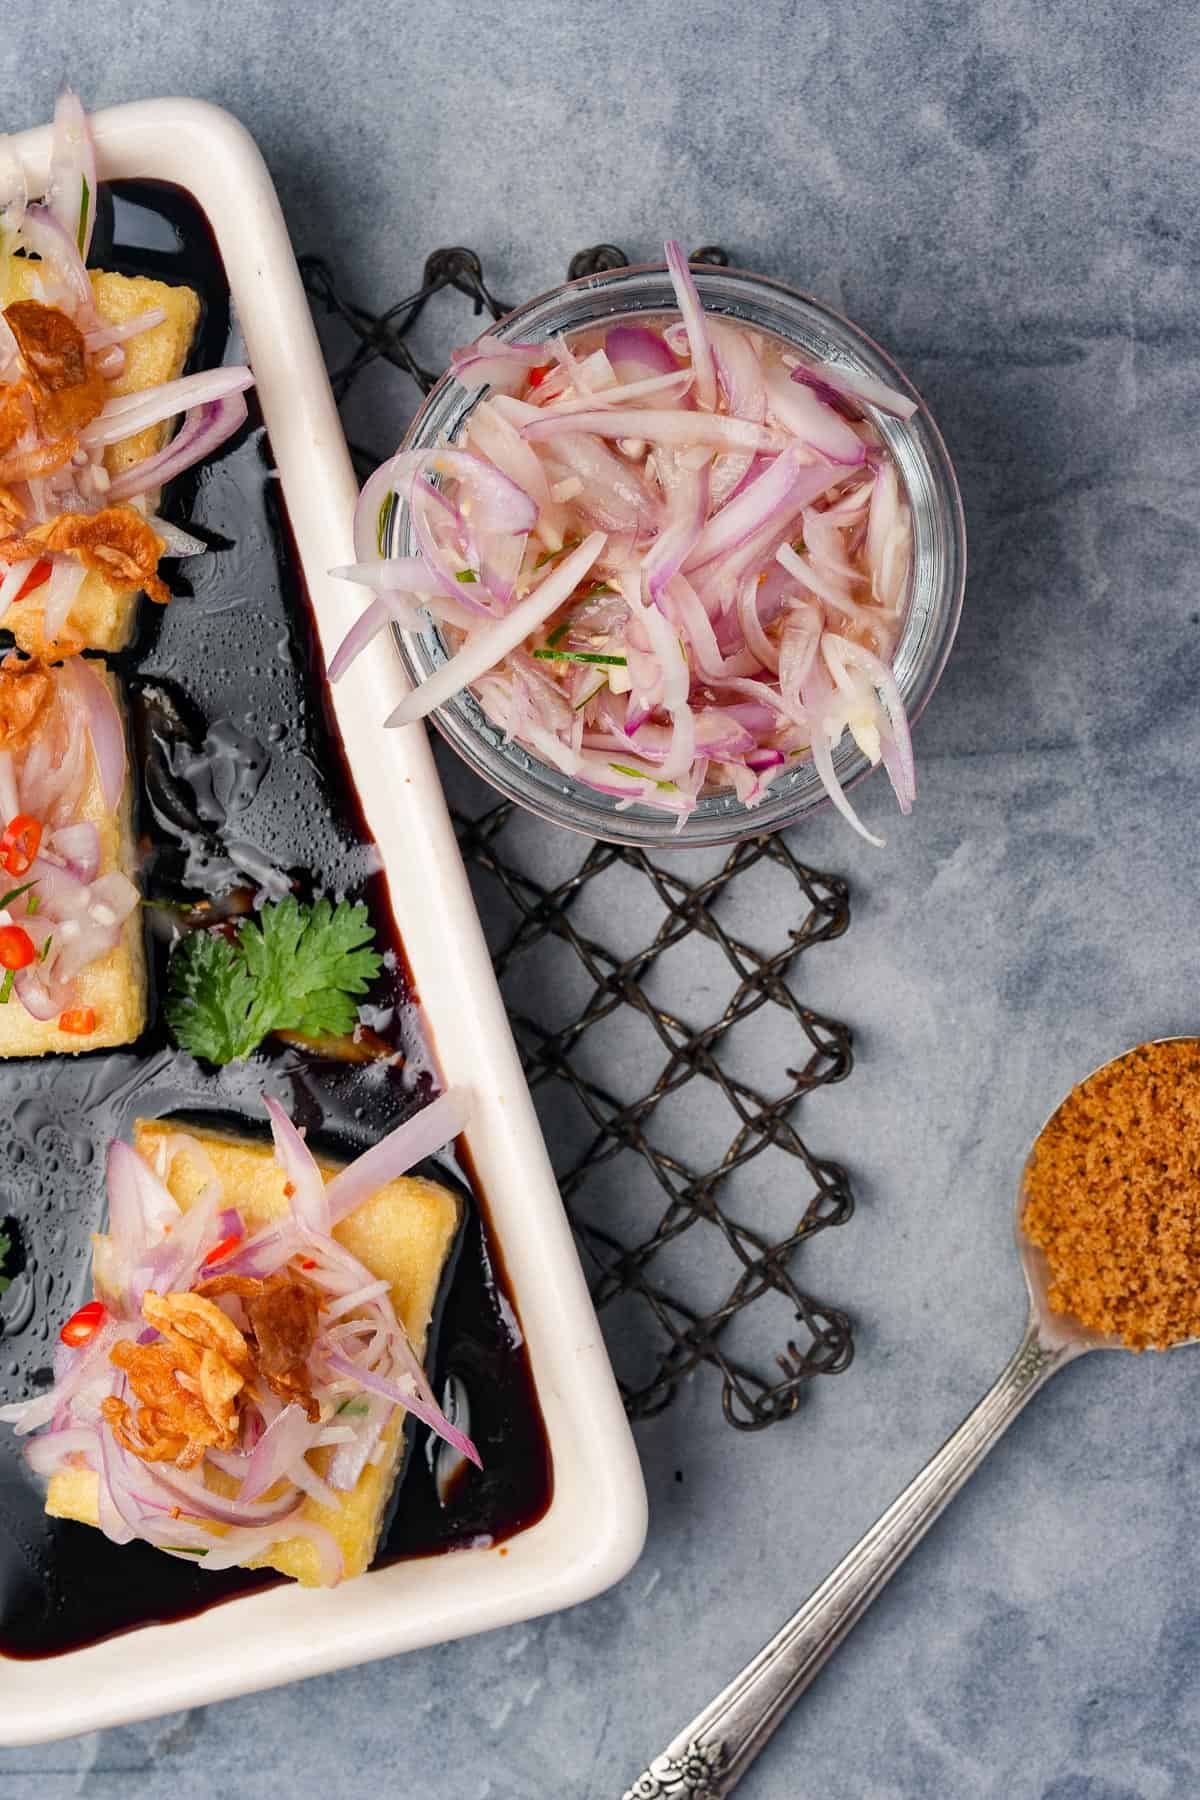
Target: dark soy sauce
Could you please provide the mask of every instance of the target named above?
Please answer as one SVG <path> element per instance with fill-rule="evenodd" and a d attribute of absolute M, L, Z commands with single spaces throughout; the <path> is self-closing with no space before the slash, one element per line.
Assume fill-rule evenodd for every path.
<path fill-rule="evenodd" d="M 211 464 L 180 479 L 167 498 L 167 512 L 211 546 L 209 555 L 164 566 L 176 598 L 166 610 L 142 603 L 140 638 L 117 662 L 131 707 L 146 894 L 160 900 L 298 886 L 367 900 L 388 965 L 371 995 L 373 1026 L 403 1055 L 403 1063 L 338 1064 L 280 1043 L 249 1063 L 212 1071 L 175 1051 L 160 1021 L 168 915 L 148 910 L 152 968 L 151 1025 L 141 1042 L 121 1051 L 0 1063 L 0 1215 L 16 1222 L 12 1285 L 0 1301 L 0 1402 L 24 1397 L 48 1384 L 57 1327 L 90 1292 L 90 1236 L 104 1218 L 104 1146 L 140 1116 L 179 1115 L 263 1135 L 262 1091 L 277 1093 L 320 1150 L 348 1157 L 402 1120 L 435 1090 L 436 1078 L 390 907 L 323 691 L 306 595 L 265 433 L 253 406 L 245 429 Z M 502 1263 L 469 1169 L 448 1159 L 424 1170 L 458 1189 L 464 1220 L 435 1321 L 433 1385 L 466 1409 L 485 1472 L 451 1467 L 423 1429 L 411 1434 L 409 1453 L 378 1563 L 505 1538 L 542 1516 L 553 1484 L 545 1432 Z M 0 1427 L 0 1654 L 27 1659 L 57 1654 L 148 1623 L 168 1621 L 278 1581 L 276 1575 L 235 1570 L 213 1575 L 137 1543 L 117 1548 L 92 1528 L 48 1519 L 10 1427 Z M 244 358 L 223 271 L 204 217 L 184 192 L 159 183 L 130 182 L 103 187 L 93 264 L 193 286 L 204 302 L 193 366 Z"/>

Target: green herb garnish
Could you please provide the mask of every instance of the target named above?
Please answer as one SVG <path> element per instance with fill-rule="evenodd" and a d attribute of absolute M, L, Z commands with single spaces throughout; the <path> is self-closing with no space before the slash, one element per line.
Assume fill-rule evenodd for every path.
<path fill-rule="evenodd" d="M 608 766 L 615 771 L 638 780 L 644 781 L 654 779 L 642 771 L 628 765 L 610 762 Z M 676 790 L 677 785 L 674 781 L 655 780 L 654 784 L 658 790 Z"/>
<path fill-rule="evenodd" d="M 357 1399 L 347 1399 L 336 1410 L 336 1416 L 365 1416 L 369 1409 L 368 1404 L 365 1400 Z"/>
<path fill-rule="evenodd" d="M 474 584 L 478 581 L 475 573 L 469 569 L 465 569 L 457 572 L 455 578 L 459 583 L 470 584 Z"/>
<path fill-rule="evenodd" d="M 356 997 L 364 994 L 382 965 L 365 905 L 321 899 L 309 906 L 290 897 L 265 907 L 256 919 L 242 919 L 234 940 L 197 929 L 187 935 L 171 959 L 166 1018 L 180 1045 L 197 1057 L 218 1065 L 245 1058 L 273 1031 L 288 1030 L 313 1038 L 345 1036 L 353 1030 L 357 1016 Z"/>
<path fill-rule="evenodd" d="M 8 1232 L 0 1228 L 0 1270 L 13 1250 L 13 1241 Z M 11 1277 L 0 1273 L 0 1296 L 7 1291 L 11 1285 Z"/>
<path fill-rule="evenodd" d="M 46 961 L 52 945 L 54 933 L 50 933 L 47 937 L 43 944 L 39 957 L 39 961 L 43 963 Z"/>
<path fill-rule="evenodd" d="M 533 566 L 535 571 L 577 547 L 582 540 L 577 537 L 568 536 L 559 550 L 547 550 L 536 560 Z"/>
<path fill-rule="evenodd" d="M 40 900 L 38 894 L 32 893 L 27 903 L 27 912 L 28 916 L 34 916 L 39 911 L 40 905 Z"/>
<path fill-rule="evenodd" d="M 388 495 L 380 505 L 376 526 L 376 542 L 378 555 L 384 559 L 387 554 L 386 543 L 396 497 L 394 493 Z"/>
<path fill-rule="evenodd" d="M 27 882 L 6 892 L 0 899 L 0 909 L 6 908 L 19 897 L 37 884 L 35 880 Z M 36 895 L 33 900 L 27 904 L 27 910 L 31 912 L 36 910 Z"/>
<path fill-rule="evenodd" d="M 627 667 L 627 658 L 623 656 L 599 653 L 567 651 L 553 648 L 547 647 L 538 649 L 533 652 L 534 659 L 572 662 L 576 663 Z"/>
<path fill-rule="evenodd" d="M 90 186 L 85 175 L 81 175 L 81 199 L 79 219 L 77 231 L 77 245 L 80 255 L 84 254 L 87 218 L 90 201 Z"/>
<path fill-rule="evenodd" d="M 11 998 L 15 977 L 14 970 L 8 969 L 0 986 L 0 1004 L 7 1004 Z"/>

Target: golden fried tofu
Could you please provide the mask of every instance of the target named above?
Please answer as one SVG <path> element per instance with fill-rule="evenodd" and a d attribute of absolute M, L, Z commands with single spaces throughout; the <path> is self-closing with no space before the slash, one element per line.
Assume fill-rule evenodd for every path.
<path fill-rule="evenodd" d="M 335 1228 L 334 1237 L 378 1278 L 389 1280 L 394 1308 L 418 1355 L 424 1357 L 427 1335 L 442 1277 L 459 1227 L 460 1201 L 447 1189 L 423 1178 L 405 1177 L 389 1183 Z M 365 1572 L 372 1560 L 403 1452 L 404 1414 L 396 1414 L 385 1431 L 378 1463 L 369 1463 L 338 1509 L 329 1509 L 308 1498 L 303 1505 L 303 1517 L 330 1530 L 342 1550 L 346 1579 Z M 249 1232 L 286 1215 L 285 1177 L 270 1148 L 213 1132 L 193 1131 L 223 1185 L 225 1204 L 238 1206 Z M 52 1476 L 45 1508 L 51 1515 L 97 1525 L 97 1477 L 91 1470 L 71 1469 Z M 283 1539 L 248 1566 L 271 1567 L 307 1586 L 321 1585 L 316 1548 L 305 1538 Z M 186 1210 L 203 1189 L 208 1170 L 180 1144 L 164 1176 L 179 1205 Z M 182 1127 L 171 1121 L 136 1121 L 134 1147 L 153 1164 L 160 1147 Z M 235 1493 L 237 1483 L 206 1467 L 207 1484 L 227 1494 Z M 334 1453 L 328 1449 L 311 1453 L 313 1466 L 324 1475 Z M 322 1159 L 321 1167 L 328 1181 L 338 1168 Z"/>
<path fill-rule="evenodd" d="M 97 270 L 90 275 L 99 313 L 112 324 L 121 324 L 155 306 L 167 313 L 161 324 L 125 342 L 125 368 L 121 377 L 108 385 L 112 396 L 141 391 L 181 376 L 199 319 L 200 303 L 195 291 L 143 277 L 134 278 Z M 73 603 L 60 641 L 88 648 L 111 651 L 126 647 L 132 635 L 139 591 L 89 571 Z M 48 651 L 42 635 L 43 603 L 36 588 L 28 597 L 9 607 L 0 624 L 12 631 L 20 648 L 34 655 Z M 109 447 L 105 452 L 105 465 L 114 476 L 155 452 L 165 443 L 174 423 L 168 420 Z M 5 302 L 35 296 L 37 263 L 24 258 L 9 258 Z"/>
<path fill-rule="evenodd" d="M 146 1022 L 147 976 L 140 903 L 124 923 L 121 939 L 110 951 L 83 970 L 76 979 L 73 1007 L 93 1009 L 96 1028 L 86 1035 L 62 1031 L 56 1021 L 42 1022 L 34 1019 L 15 998 L 0 1008 L 0 1058 L 63 1053 L 72 1054 L 130 1043 L 140 1035 Z M 96 825 L 100 841 L 100 874 L 117 870 L 131 877 L 136 865 L 132 813 L 132 781 L 127 779 L 117 814 L 108 812 L 94 764 L 81 802 L 79 819 Z M 94 671 L 103 677 L 120 708 L 120 689 L 112 673 L 93 663 Z M 15 885 L 15 879 L 0 875 L 4 887 Z"/>

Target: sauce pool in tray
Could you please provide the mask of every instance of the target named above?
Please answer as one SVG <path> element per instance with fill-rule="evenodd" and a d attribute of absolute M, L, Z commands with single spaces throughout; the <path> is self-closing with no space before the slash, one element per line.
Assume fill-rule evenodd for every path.
<path fill-rule="evenodd" d="M 7 1061 L 0 1069 L 0 1094 L 8 1126 L 0 1146 L 0 1215 L 13 1222 L 12 1284 L 0 1300 L 0 1402 L 48 1387 L 57 1327 L 87 1291 L 92 1233 L 103 1224 L 105 1144 L 130 1134 L 134 1117 L 170 1116 L 263 1139 L 262 1088 L 274 1090 L 317 1151 L 348 1158 L 370 1145 L 436 1092 L 436 1079 L 388 901 L 328 708 L 301 572 L 254 396 L 249 421 L 232 445 L 172 485 L 164 511 L 210 545 L 210 554 L 165 568 L 176 600 L 166 609 L 142 605 L 138 638 L 113 664 L 129 691 L 151 968 L 151 1025 L 134 1047 L 78 1057 Z M 369 1020 L 402 1060 L 343 1062 L 273 1039 L 255 1059 L 214 1070 L 175 1049 L 161 1015 L 172 902 L 273 888 L 292 882 L 302 899 L 321 892 L 366 900 L 386 968 L 371 990 Z M 482 1456 L 483 1470 L 452 1466 L 444 1444 L 416 1426 L 375 1564 L 505 1538 L 539 1518 L 549 1504 L 552 1479 L 544 1428 L 497 1248 L 468 1169 L 445 1158 L 425 1169 L 464 1198 L 463 1221 L 434 1323 L 429 1370 L 435 1393 L 458 1410 Z M 0 1654 L 21 1658 L 51 1656 L 145 1624 L 170 1620 L 281 1580 L 274 1573 L 239 1569 L 210 1574 L 139 1541 L 119 1548 L 98 1532 L 45 1515 L 41 1488 L 24 1464 L 21 1439 L 0 1432 Z M 243 357 L 223 272 L 203 215 L 184 192 L 156 182 L 121 182 L 102 186 L 91 265 L 192 286 L 203 305 L 190 366 L 203 369 Z"/>

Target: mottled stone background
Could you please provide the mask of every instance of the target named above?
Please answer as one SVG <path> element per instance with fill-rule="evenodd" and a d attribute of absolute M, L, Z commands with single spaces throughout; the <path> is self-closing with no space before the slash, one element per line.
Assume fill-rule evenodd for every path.
<path fill-rule="evenodd" d="M 828 1570 L 992 1380 L 1020 1331 L 1023 1296 L 1008 1242 L 1011 1196 L 1026 1142 L 1070 1080 L 1134 1039 L 1197 1027 L 1197 477 L 1197 21 L 1191 5 L 901 3 L 554 5 L 180 4 L 8 0 L 0 38 L 0 123 L 16 129 L 44 117 L 65 72 L 95 105 L 167 91 L 205 95 L 234 109 L 260 137 L 298 245 L 338 257 L 367 303 L 407 292 L 434 244 L 477 245 L 499 290 L 515 299 L 559 279 L 572 250 L 603 238 L 649 254 L 668 231 L 808 287 L 853 315 L 910 369 L 938 417 L 963 480 L 973 567 L 957 654 L 917 736 L 922 793 L 912 821 L 896 821 L 881 778 L 860 791 L 866 814 L 892 841 L 876 855 L 825 817 L 802 832 L 803 853 L 853 879 L 853 931 L 809 959 L 812 996 L 854 1023 L 862 1056 L 851 1082 L 822 1094 L 806 1122 L 815 1142 L 852 1163 L 861 1203 L 854 1220 L 812 1247 L 807 1278 L 857 1316 L 858 1360 L 786 1425 L 749 1440 L 724 1427 L 705 1378 L 640 1434 L 654 1517 L 644 1562 L 617 1591 L 574 1613 L 237 1703 L 0 1758 L 0 1794 L 181 1799 L 379 1794 L 403 1800 L 617 1800 L 625 1783 Z M 1170 1800 L 1200 1793 L 1198 1364 L 1188 1357 L 1087 1360 L 1043 1395 L 837 1657 L 744 1785 L 747 1800 Z M 400 390 L 377 392 L 359 434 L 396 438 L 409 403 Z M 451 307 L 429 318 L 430 356 L 466 333 Z M 787 1211 L 764 1178 L 743 1188 L 745 1216 Z M 796 1053 L 783 1039 L 757 1046 L 768 1063 Z"/>

